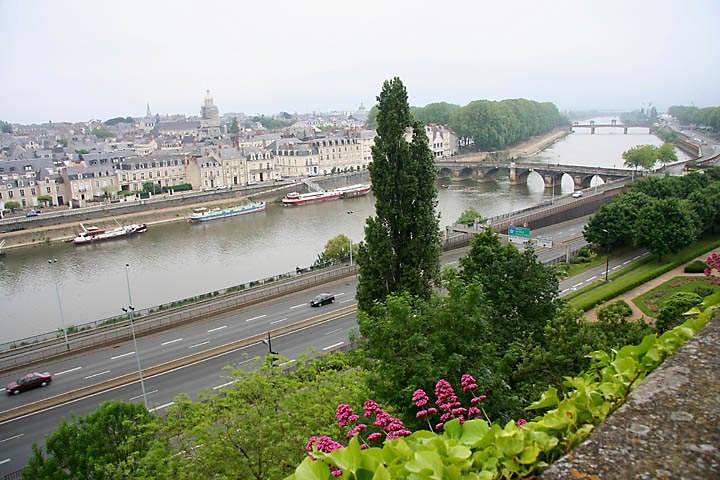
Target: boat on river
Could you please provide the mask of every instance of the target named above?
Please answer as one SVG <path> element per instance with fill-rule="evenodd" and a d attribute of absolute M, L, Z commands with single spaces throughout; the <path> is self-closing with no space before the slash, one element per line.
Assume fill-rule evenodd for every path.
<path fill-rule="evenodd" d="M 103 229 L 93 226 L 85 227 L 85 225 L 81 224 L 83 231 L 71 240 L 72 243 L 79 245 L 128 237 L 140 233 L 145 233 L 147 230 L 147 224 L 135 224 L 120 226 L 109 229 Z"/>
<path fill-rule="evenodd" d="M 330 190 L 306 193 L 302 194 L 295 192 L 287 194 L 282 200 L 283 205 L 288 206 L 296 206 L 332 200 L 337 200 L 343 198 L 350 198 L 367 195 L 372 187 L 368 184 L 358 184 Z"/>
<path fill-rule="evenodd" d="M 256 202 L 245 205 L 236 206 L 220 209 L 222 208 L 216 208 L 212 209 L 202 208 L 197 209 L 188 217 L 188 221 L 192 223 L 198 223 L 211 220 L 249 214 L 259 212 L 265 210 L 266 205 L 265 202 Z"/>

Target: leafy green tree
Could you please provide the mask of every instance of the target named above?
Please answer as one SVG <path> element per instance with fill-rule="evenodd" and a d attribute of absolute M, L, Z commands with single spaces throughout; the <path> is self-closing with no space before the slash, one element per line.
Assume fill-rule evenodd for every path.
<path fill-rule="evenodd" d="M 476 210 L 472 208 L 470 208 L 462 212 L 455 223 L 460 224 L 466 224 L 473 223 L 477 218 L 479 222 L 483 222 L 483 218 L 481 214 Z"/>
<path fill-rule="evenodd" d="M 607 305 L 599 309 L 598 314 L 598 319 L 607 322 L 615 322 L 630 318 L 633 312 L 629 305 L 624 300 L 618 300 Z"/>
<path fill-rule="evenodd" d="M 440 240 L 439 235 L 439 217 L 435 210 L 437 204 L 436 171 L 424 129 L 411 119 L 406 89 L 398 77 L 384 83 L 378 102 L 379 107 L 377 135 L 372 150 L 373 160 L 369 166 L 375 200 L 376 215 L 367 219 L 365 229 L 365 241 L 361 244 L 358 252 L 359 280 L 357 297 L 360 310 L 367 310 L 377 301 L 382 301 L 389 293 L 407 291 L 412 295 L 427 298 L 439 277 Z M 411 126 L 413 133 L 411 142 L 405 141 L 405 132 Z"/>
<path fill-rule="evenodd" d="M 233 117 L 233 118 L 228 129 L 228 133 L 234 135 L 235 135 L 239 133 L 239 128 L 238 121 L 236 117 Z"/>
<path fill-rule="evenodd" d="M 664 165 L 678 160 L 674 145 L 670 143 L 663 143 L 657 150 L 657 157 L 658 161 Z"/>
<path fill-rule="evenodd" d="M 374 130 L 377 128 L 377 122 L 378 106 L 377 104 L 372 106 L 370 110 L 368 112 L 368 116 L 366 124 L 366 128 Z"/>
<path fill-rule="evenodd" d="M 38 202 L 47 206 L 48 205 L 52 205 L 52 197 L 49 195 L 41 195 L 37 197 Z"/>
<path fill-rule="evenodd" d="M 528 248 L 521 252 L 512 244 L 502 244 L 497 234 L 489 229 L 474 237 L 468 255 L 460 259 L 461 275 L 465 282 L 477 281 L 482 287 L 488 300 L 491 304 L 494 321 L 490 333 L 508 344 L 517 338 L 540 334 L 546 323 L 556 314 L 558 297 L 558 280 L 554 269 L 539 262 L 533 250 Z"/>
<path fill-rule="evenodd" d="M 0 120 L 0 133 L 7 133 L 11 134 L 13 133 L 12 126 L 10 123 Z"/>
<path fill-rule="evenodd" d="M 346 235 L 341 234 L 334 237 L 327 242 L 322 253 L 319 257 L 319 259 L 322 263 L 335 262 L 344 262 L 350 260 L 350 250 L 352 246 L 352 254 L 355 259 L 359 248 L 359 244 L 352 244 L 351 240 Z"/>
<path fill-rule="evenodd" d="M 603 206 L 589 220 L 583 230 L 584 238 L 590 243 L 607 251 L 630 243 L 633 238 L 633 230 L 638 208 L 643 205 L 636 201 L 640 198 L 634 198 L 624 201 L 621 197 L 642 195 L 645 204 L 651 198 L 643 194 L 626 194 Z"/>
<path fill-rule="evenodd" d="M 448 125 L 449 123 L 451 114 L 461 107 L 458 105 L 452 104 L 445 102 L 437 102 L 428 104 L 423 107 L 411 107 L 411 112 L 416 120 L 424 124 L 437 124 Z"/>
<path fill-rule="evenodd" d="M 135 456 L 149 447 L 155 433 L 156 417 L 151 414 L 141 405 L 128 402 L 110 401 L 102 404 L 93 412 L 85 416 L 74 416 L 68 421 L 62 420 L 57 429 L 46 437 L 44 450 L 34 444 L 32 456 L 23 472 L 23 478 L 29 480 L 81 479 L 96 480 L 116 478 L 112 472 L 116 469 L 130 470 Z"/>
<path fill-rule="evenodd" d="M 625 161 L 625 166 L 629 168 L 633 168 L 636 170 L 639 168 L 650 169 L 654 166 L 658 158 L 657 147 L 650 145 L 637 145 L 623 152 L 622 157 Z"/>
<path fill-rule="evenodd" d="M 720 229 L 720 182 L 715 182 L 709 186 L 694 192 L 689 195 L 688 200 L 692 208 L 697 215 L 701 223 L 703 230 L 711 232 Z"/>
<path fill-rule="evenodd" d="M 86 149 L 76 149 L 75 152 L 77 154 L 81 156 L 84 155 L 91 153 Z"/>
<path fill-rule="evenodd" d="M 254 479 L 258 480 L 284 478 L 305 455 L 303 447 L 311 435 L 341 436 L 335 417 L 335 407 L 341 403 L 360 404 L 371 396 L 366 388 L 365 375 L 361 369 L 349 366 L 344 355 L 331 355 L 311 362 L 297 361 L 297 370 L 283 374 L 280 367 L 271 367 L 266 363 L 258 370 L 252 372 L 231 370 L 234 383 L 218 392 L 204 392 L 195 403 L 185 395 L 179 396 L 160 423 L 157 440 L 127 478 L 169 480 L 194 480 L 199 478 Z"/>
<path fill-rule="evenodd" d="M 11 211 L 15 211 L 15 210 L 20 208 L 20 204 L 18 202 L 14 201 L 8 201 L 4 203 L 4 208 Z"/>
<path fill-rule="evenodd" d="M 150 193 L 154 194 L 161 193 L 162 190 L 160 186 L 159 187 L 156 183 L 149 181 L 148 182 L 144 182 L 142 185 L 142 192 L 147 193 L 145 194 Z"/>
<path fill-rule="evenodd" d="M 63 147 L 67 147 L 68 145 L 68 140 L 64 138 L 61 138 L 57 140 L 57 144 Z"/>
<path fill-rule="evenodd" d="M 692 243 L 697 237 L 699 220 L 686 201 L 671 198 L 653 200 L 641 209 L 635 222 L 635 227 L 634 231 L 636 244 L 646 248 L 661 260 L 664 255 L 676 252 Z"/>
<path fill-rule="evenodd" d="M 685 320 L 682 315 L 692 308 L 702 303 L 703 299 L 697 293 L 680 291 L 675 293 L 662 303 L 658 314 L 655 325 L 658 332 L 662 333 L 680 324 Z"/>
<path fill-rule="evenodd" d="M 271 130 L 279 129 L 287 127 L 295 123 L 291 120 L 285 120 L 278 118 L 265 116 L 264 114 L 259 116 L 254 116 L 251 120 L 255 122 L 259 122 L 264 128 Z"/>
<path fill-rule="evenodd" d="M 115 117 L 105 121 L 104 124 L 108 126 L 116 125 L 120 123 L 126 123 L 131 124 L 135 123 L 133 118 L 128 116 L 129 117 Z"/>

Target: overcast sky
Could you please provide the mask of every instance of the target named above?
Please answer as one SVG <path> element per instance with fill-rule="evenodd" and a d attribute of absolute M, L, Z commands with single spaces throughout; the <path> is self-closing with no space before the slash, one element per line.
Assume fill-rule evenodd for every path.
<path fill-rule="evenodd" d="M 206 89 L 210 89 L 221 112 L 259 113 L 325 111 L 335 109 L 355 109 L 362 101 L 370 108 L 383 80 L 399 74 L 407 86 L 412 104 L 421 105 L 442 99 L 463 105 L 472 99 L 521 97 L 554 102 L 562 109 L 599 108 L 636 108 L 648 100 L 662 108 L 672 104 L 720 105 L 720 0 L 639 1 L 635 0 L 551 1 L 400 1 L 394 0 L 264 1 L 0 0 L 0 118 L 14 122 L 73 121 L 143 114 L 149 101 L 153 112 L 197 114 Z"/>

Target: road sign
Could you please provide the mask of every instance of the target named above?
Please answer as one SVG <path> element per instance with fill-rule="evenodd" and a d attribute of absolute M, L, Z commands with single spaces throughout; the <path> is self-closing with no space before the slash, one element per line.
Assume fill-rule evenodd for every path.
<path fill-rule="evenodd" d="M 523 245 L 531 240 L 527 239 L 529 238 L 515 236 L 509 236 L 508 238 L 508 242 L 520 245 Z"/>
<path fill-rule="evenodd" d="M 531 231 L 529 228 L 513 226 L 510 226 L 508 230 L 508 235 L 511 236 L 522 237 L 526 239 L 529 239 L 531 235 Z"/>

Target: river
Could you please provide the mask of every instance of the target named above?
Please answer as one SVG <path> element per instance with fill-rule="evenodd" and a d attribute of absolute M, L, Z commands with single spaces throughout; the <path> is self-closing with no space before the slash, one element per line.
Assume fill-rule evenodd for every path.
<path fill-rule="evenodd" d="M 67 243 L 11 251 L 0 260 L 0 343 L 61 328 L 54 278 L 56 278 L 66 325 L 74 325 L 116 315 L 129 303 L 124 272 L 126 263 L 130 264 L 130 275 L 134 306 L 140 309 L 281 273 L 311 264 L 328 239 L 339 234 L 346 234 L 356 242 L 362 240 L 364 220 L 374 212 L 374 197 L 370 196 L 292 208 L 271 204 L 265 212 L 195 225 L 180 222 L 150 227 L 148 232 L 133 238 L 101 244 L 76 247 Z M 533 174 L 526 185 L 510 186 L 506 180 L 486 183 L 454 183 L 439 190 L 440 226 L 451 223 L 467 208 L 474 208 L 487 217 L 537 204 L 552 194 L 544 189 L 542 180 Z M 659 139 L 646 133 L 622 134 L 622 129 L 607 133 L 600 128 L 595 135 L 579 132 L 570 135 L 534 157 L 534 161 L 597 166 L 622 166 L 621 153 L 632 145 L 648 143 L 659 144 Z M 572 180 L 565 176 L 562 191 L 572 191 Z M 57 263 L 49 266 L 48 259 L 58 259 Z M 596 119 L 597 124 L 607 119 Z"/>

